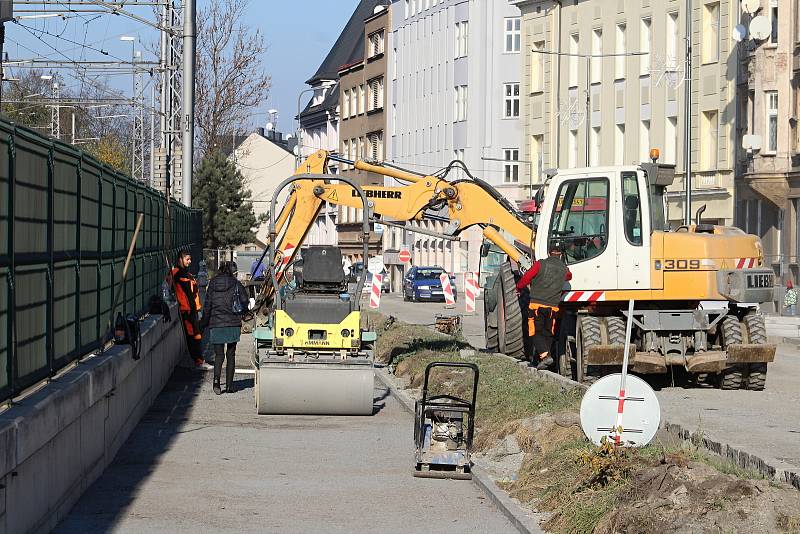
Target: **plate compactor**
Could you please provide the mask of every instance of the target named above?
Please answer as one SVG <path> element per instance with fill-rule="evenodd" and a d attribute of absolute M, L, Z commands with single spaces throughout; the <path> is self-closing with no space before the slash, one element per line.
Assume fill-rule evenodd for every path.
<path fill-rule="evenodd" d="M 414 477 L 457 479 L 471 479 L 471 453 L 474 430 L 474 421 L 479 371 L 475 364 L 458 362 L 432 362 L 425 368 L 422 396 L 416 403 L 414 434 L 416 449 L 416 464 Z M 472 392 L 471 401 L 448 394 L 430 395 L 429 382 L 431 371 L 436 368 L 449 368 L 472 373 Z"/>
<path fill-rule="evenodd" d="M 353 294 L 349 293 L 340 249 L 333 246 L 311 246 L 302 250 L 302 271 L 295 270 L 294 288 L 285 283 L 284 272 L 276 273 L 282 262 L 276 268 L 275 253 L 271 252 L 268 277 L 274 285 L 274 304 L 267 316 L 266 324 L 255 329 L 255 399 L 258 414 L 339 415 L 371 415 L 373 411 L 374 378 L 373 351 L 376 333 L 362 330 L 359 296 L 365 281 L 365 270 Z M 364 257 L 368 254 L 369 222 L 364 216 Z M 276 189 L 271 212 L 275 214 L 275 201 L 280 190 L 291 181 L 305 178 L 299 176 L 288 179 Z M 354 190 L 365 200 L 364 192 L 353 183 Z M 274 216 L 271 222 L 271 234 L 274 230 Z"/>

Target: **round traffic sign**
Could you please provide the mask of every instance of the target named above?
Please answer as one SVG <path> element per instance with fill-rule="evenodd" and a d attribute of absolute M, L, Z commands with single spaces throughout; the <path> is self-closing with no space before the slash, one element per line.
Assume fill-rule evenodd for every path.
<path fill-rule="evenodd" d="M 398 258 L 400 262 L 406 264 L 410 262 L 411 260 L 411 255 L 409 251 L 407 250 L 400 250 Z"/>
<path fill-rule="evenodd" d="M 648 444 L 653 438 L 660 424 L 660 407 L 659 402 L 653 390 L 645 381 L 634 375 L 627 375 L 624 396 L 620 399 L 621 374 L 615 373 L 604 377 L 596 381 L 585 394 L 581 402 L 580 413 L 581 426 L 586 436 L 598 446 L 604 437 L 613 441 L 618 432 L 623 445 L 638 447 Z M 621 428 L 615 428 L 618 417 L 621 421 Z"/>

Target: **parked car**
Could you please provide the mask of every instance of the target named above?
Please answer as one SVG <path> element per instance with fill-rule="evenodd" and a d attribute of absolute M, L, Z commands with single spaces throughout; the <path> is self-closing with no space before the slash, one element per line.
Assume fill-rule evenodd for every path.
<path fill-rule="evenodd" d="M 356 262 L 350 268 L 348 279 L 351 283 L 356 283 L 364 268 L 363 262 Z M 390 283 L 388 273 L 384 268 L 382 274 L 383 276 L 381 284 L 381 293 L 390 293 Z M 367 272 L 364 288 L 362 288 L 362 293 L 368 293 L 371 291 L 372 277 L 373 276 L 371 272 Z"/>
<path fill-rule="evenodd" d="M 413 266 L 404 277 L 403 288 L 403 296 L 405 301 L 436 300 L 444 301 L 445 299 L 440 279 L 440 275 L 446 272 L 443 268 L 434 266 L 433 267 Z M 457 299 L 457 294 L 454 275 L 449 275 L 454 297 Z"/>

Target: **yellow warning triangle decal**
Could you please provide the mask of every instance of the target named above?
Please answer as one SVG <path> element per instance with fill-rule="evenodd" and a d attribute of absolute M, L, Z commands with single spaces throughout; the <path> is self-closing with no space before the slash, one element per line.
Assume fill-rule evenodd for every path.
<path fill-rule="evenodd" d="M 338 195 L 336 189 L 332 190 L 330 194 L 327 198 L 332 201 L 338 201 Z"/>

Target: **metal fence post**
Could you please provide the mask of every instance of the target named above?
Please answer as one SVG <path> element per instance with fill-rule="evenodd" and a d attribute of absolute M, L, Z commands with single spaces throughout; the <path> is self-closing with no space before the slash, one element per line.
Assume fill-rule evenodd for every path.
<path fill-rule="evenodd" d="M 54 364 L 54 254 L 54 177 L 54 161 L 53 146 L 51 142 L 48 152 L 47 169 L 48 174 L 47 181 L 47 249 L 47 253 L 48 261 L 46 278 L 47 282 L 47 293 L 45 339 L 45 343 L 47 355 L 48 376 L 52 377 L 55 373 Z"/>
<path fill-rule="evenodd" d="M 76 255 L 75 262 L 75 292 L 76 296 L 75 301 L 75 345 L 77 353 L 77 357 L 80 358 L 80 353 L 82 348 L 81 337 L 82 320 L 81 313 L 81 272 L 82 250 L 82 206 L 83 202 L 82 193 L 82 152 L 77 157 L 76 174 L 76 229 L 75 251 Z"/>
<path fill-rule="evenodd" d="M 7 381 L 11 397 L 16 393 L 16 356 L 15 313 L 16 303 L 14 281 L 15 270 L 14 237 L 14 202 L 16 182 L 15 167 L 15 146 L 14 142 L 15 130 L 13 130 L 8 139 L 9 176 L 8 195 L 8 230 L 9 262 L 7 280 L 8 288 L 7 301 Z"/>

